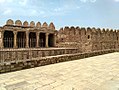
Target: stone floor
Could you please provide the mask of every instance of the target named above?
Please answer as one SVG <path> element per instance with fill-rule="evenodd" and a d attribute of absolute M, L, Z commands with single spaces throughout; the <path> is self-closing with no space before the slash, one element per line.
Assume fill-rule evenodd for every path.
<path fill-rule="evenodd" d="M 39 67 L 30 69 L 13 72 L 10 73 L 0 74 L 0 90 L 119 90 L 119 53 L 115 52 L 117 53 L 114 53 L 98 56 L 88 58 L 77 60 L 66 62 L 55 64 Z"/>

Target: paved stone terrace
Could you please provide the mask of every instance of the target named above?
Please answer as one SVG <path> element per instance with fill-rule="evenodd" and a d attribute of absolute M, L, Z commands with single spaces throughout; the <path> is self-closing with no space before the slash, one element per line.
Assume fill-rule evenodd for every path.
<path fill-rule="evenodd" d="M 117 52 L 109 54 L 108 54 L 92 57 L 78 60 L 60 63 L 44 66 L 30 69 L 13 72 L 10 73 L 0 74 L 0 90 L 119 90 L 119 53 Z"/>

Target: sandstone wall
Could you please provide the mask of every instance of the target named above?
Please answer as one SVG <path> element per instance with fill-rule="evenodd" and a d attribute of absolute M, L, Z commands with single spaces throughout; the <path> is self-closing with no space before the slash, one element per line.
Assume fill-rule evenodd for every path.
<path fill-rule="evenodd" d="M 106 50 L 102 51 L 96 51 L 84 53 L 67 54 L 60 55 L 54 56 L 41 57 L 29 59 L 24 60 L 20 60 L 16 62 L 8 62 L 10 63 L 5 62 L 4 64 L 0 64 L 0 73 L 8 72 L 13 71 L 25 69 L 30 68 L 41 66 L 48 65 L 48 64 L 52 64 L 61 62 L 74 60 L 79 59 L 90 57 L 98 55 L 106 54 L 109 53 L 116 52 L 119 50 Z"/>
<path fill-rule="evenodd" d="M 67 54 L 78 53 L 79 52 L 78 49 L 70 48 L 56 48 L 52 49 L 54 48 L 44 49 L 46 48 L 37 49 L 33 48 L 35 49 L 1 49 L 0 52 L 0 64 L 3 64 L 4 66 L 4 63 L 8 63 L 9 64 L 10 63 L 22 61 L 28 60 L 39 57 L 53 56 L 58 55 Z"/>
<path fill-rule="evenodd" d="M 98 28 L 97 29 L 95 28 L 89 28 L 91 27 L 86 28 L 72 27 L 64 27 L 66 28 L 62 28 L 58 31 L 57 38 L 57 46 L 60 47 L 76 47 L 82 52 L 88 52 L 100 50 L 113 49 L 118 49 L 119 47 L 119 31 L 117 30 L 102 29 Z"/>

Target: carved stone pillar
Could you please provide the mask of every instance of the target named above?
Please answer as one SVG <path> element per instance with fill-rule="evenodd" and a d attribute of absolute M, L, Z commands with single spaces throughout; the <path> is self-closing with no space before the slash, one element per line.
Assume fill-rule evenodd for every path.
<path fill-rule="evenodd" d="M 17 48 L 17 31 L 12 32 L 14 33 L 14 48 Z"/>
<path fill-rule="evenodd" d="M 46 41 L 45 46 L 45 47 L 49 47 L 48 44 L 48 39 L 49 33 L 46 33 L 46 38 L 45 43 Z"/>
<path fill-rule="evenodd" d="M 29 48 L 29 31 L 26 31 L 26 48 Z"/>
<path fill-rule="evenodd" d="M 2 31 L 0 31 L 0 48 L 4 48 L 3 43 L 4 32 Z"/>
<path fill-rule="evenodd" d="M 39 37 L 40 33 L 41 32 L 37 32 L 36 35 L 37 39 L 36 46 L 38 49 L 39 45 L 39 39 L 40 35 Z"/>

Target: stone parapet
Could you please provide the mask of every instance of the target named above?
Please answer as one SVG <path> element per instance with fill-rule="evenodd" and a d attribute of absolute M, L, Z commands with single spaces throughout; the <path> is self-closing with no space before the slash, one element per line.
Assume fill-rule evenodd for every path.
<path fill-rule="evenodd" d="M 102 51 L 98 51 L 88 52 L 83 53 L 67 54 L 70 52 L 68 51 L 67 50 L 68 53 L 62 54 L 64 55 L 58 54 L 54 56 L 41 57 L 33 58 L 22 60 L 8 62 L 4 62 L 4 64 L 0 64 L 0 73 L 8 72 L 13 71 L 25 69 L 30 68 L 41 66 L 48 65 L 48 64 L 52 64 L 61 62 L 70 61 L 74 60 L 79 59 L 90 57 L 104 54 L 116 52 L 119 52 L 119 50 L 106 50 Z"/>

